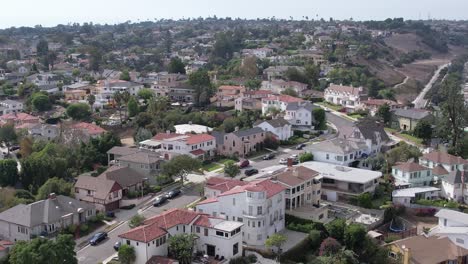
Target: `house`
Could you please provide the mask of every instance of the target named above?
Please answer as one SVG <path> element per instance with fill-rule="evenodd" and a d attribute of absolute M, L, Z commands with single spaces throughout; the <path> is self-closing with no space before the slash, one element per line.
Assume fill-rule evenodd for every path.
<path fill-rule="evenodd" d="M 168 255 L 168 241 L 169 237 L 181 234 L 194 234 L 197 238 L 194 243 L 195 250 L 212 257 L 222 258 L 228 260 L 242 255 L 242 234 L 244 230 L 244 224 L 239 222 L 231 221 L 202 213 L 183 209 L 172 209 L 145 220 L 142 225 L 119 235 L 122 244 L 126 244 L 134 248 L 136 257 L 134 264 L 144 264 L 155 256 L 163 257 Z M 156 262 L 159 264 L 164 262 Z"/>
<path fill-rule="evenodd" d="M 18 101 L 12 100 L 2 100 L 4 101 L 0 101 L 0 116 L 6 114 L 16 113 L 24 111 L 23 110 L 23 103 Z"/>
<path fill-rule="evenodd" d="M 348 133 L 344 131 L 338 136 L 346 138 L 350 140 L 364 141 L 367 146 L 367 150 L 366 154 L 370 156 L 378 153 L 386 149 L 391 142 L 390 138 L 384 128 L 384 124 L 379 121 L 372 118 L 363 118 L 356 122 Z"/>
<path fill-rule="evenodd" d="M 392 195 L 392 200 L 393 204 L 397 204 L 402 205 L 409 207 L 414 203 L 419 200 L 423 199 L 424 200 L 433 200 L 438 199 L 440 189 L 435 187 L 426 186 L 422 187 L 416 187 L 393 190 Z"/>
<path fill-rule="evenodd" d="M 204 194 L 206 198 L 211 198 L 215 197 L 220 194 L 230 190 L 235 187 L 238 186 L 242 186 L 246 184 L 248 184 L 247 183 L 243 181 L 230 178 L 220 177 L 218 177 L 214 176 L 207 179 L 205 183 L 204 190 Z"/>
<path fill-rule="evenodd" d="M 263 72 L 264 79 L 269 80 L 281 79 L 285 79 L 286 72 L 290 69 L 295 69 L 301 72 L 305 71 L 303 67 L 291 66 L 271 66 L 266 69 Z"/>
<path fill-rule="evenodd" d="M 68 102 L 82 102 L 86 100 L 88 96 L 86 90 L 74 89 L 72 90 L 70 90 L 64 91 L 65 100 Z"/>
<path fill-rule="evenodd" d="M 264 90 L 268 90 L 275 94 L 281 94 L 286 91 L 289 90 L 293 90 L 298 96 L 302 96 L 304 91 L 307 90 L 308 86 L 307 84 L 302 83 L 294 81 L 285 81 L 281 79 L 277 79 L 279 80 L 275 80 L 263 81 L 262 84 L 261 89 Z"/>
<path fill-rule="evenodd" d="M 235 99 L 235 104 L 234 106 L 236 111 L 251 110 L 261 110 L 262 108 L 262 99 L 265 98 L 272 96 L 272 92 L 271 91 L 263 90 L 257 90 L 255 91 L 245 91 L 242 95 L 242 96 Z"/>
<path fill-rule="evenodd" d="M 468 165 L 468 160 L 449 154 L 447 152 L 436 150 L 429 153 L 423 154 L 424 155 L 418 159 L 420 164 L 429 168 L 434 169 L 439 166 L 441 166 L 448 172 L 459 170 L 464 170 L 464 165 Z M 442 169 L 439 173 L 443 173 Z"/>
<path fill-rule="evenodd" d="M 112 98 L 115 93 L 118 92 L 127 92 L 131 95 L 133 96 L 137 96 L 139 91 L 144 88 L 143 84 L 136 83 L 128 81 L 118 80 L 109 80 L 105 79 L 107 80 L 101 80 L 97 82 L 96 89 L 97 94 L 99 94 L 104 97 L 107 97 Z"/>
<path fill-rule="evenodd" d="M 348 166 L 361 159 L 367 157 L 367 146 L 364 141 L 358 141 L 339 138 L 335 138 L 333 139 L 324 141 L 314 144 L 306 146 L 305 149 L 308 152 L 313 154 L 315 161 L 319 161 L 343 166 Z"/>
<path fill-rule="evenodd" d="M 159 133 L 152 138 L 139 143 L 140 148 L 143 149 L 159 152 L 164 155 L 164 160 L 169 160 L 178 155 L 189 155 L 195 158 L 199 158 L 203 160 L 212 158 L 215 154 L 216 146 L 216 141 L 214 136 L 205 133 L 203 134 L 183 134 L 171 133 L 168 131 L 165 133 Z"/>
<path fill-rule="evenodd" d="M 430 111 L 422 109 L 397 109 L 392 112 L 393 119 L 392 124 L 393 126 L 398 128 L 404 131 L 412 131 L 417 125 L 419 121 L 426 120 L 432 122 L 434 118 Z"/>
<path fill-rule="evenodd" d="M 435 215 L 438 219 L 438 225 L 432 228 L 429 232 L 429 236 L 433 236 L 441 238 L 448 238 L 451 242 L 464 249 L 468 249 L 468 214 L 461 212 L 453 210 L 445 209 L 440 209 Z"/>
<path fill-rule="evenodd" d="M 135 147 L 130 147 L 114 146 L 109 150 L 107 151 L 108 161 L 109 164 L 114 163 L 115 163 L 118 158 L 129 155 L 134 154 L 141 151 L 141 150 Z"/>
<path fill-rule="evenodd" d="M 344 86 L 342 85 L 330 84 L 328 88 L 325 89 L 324 93 L 324 97 L 327 102 L 337 105 L 343 106 L 346 110 L 346 112 L 350 113 L 355 111 L 361 108 L 362 101 L 366 100 L 366 95 L 364 91 L 363 87 Z"/>
<path fill-rule="evenodd" d="M 13 112 L 13 113 L 1 115 L 0 118 L 0 125 L 1 125 L 9 123 L 13 124 L 15 127 L 18 126 L 25 124 L 38 124 L 40 121 L 39 117 L 34 116 L 24 113 L 17 112 Z"/>
<path fill-rule="evenodd" d="M 146 181 L 149 179 L 139 171 L 129 167 L 111 166 L 97 177 L 100 178 L 117 182 L 122 188 L 122 195 L 124 196 L 132 192 L 139 192 L 143 190 Z"/>
<path fill-rule="evenodd" d="M 85 135 L 90 138 L 96 138 L 106 133 L 106 130 L 95 124 L 91 123 L 82 122 L 78 122 L 78 123 L 71 125 L 70 129 L 71 128 L 73 130 L 77 130 L 81 132 Z"/>
<path fill-rule="evenodd" d="M 193 122 L 189 122 L 189 124 L 186 124 L 174 125 L 176 135 L 177 134 L 187 134 L 191 133 L 198 134 L 208 133 L 212 131 L 213 129 L 209 127 L 201 125 L 193 124 L 191 123 Z"/>
<path fill-rule="evenodd" d="M 468 172 L 463 170 L 457 170 L 449 172 L 448 176 L 441 179 L 441 196 L 449 200 L 466 203 L 468 200 L 468 186 L 465 184 L 468 183 Z"/>
<path fill-rule="evenodd" d="M 411 161 L 406 162 L 398 164 L 392 167 L 392 175 L 395 180 L 395 186 L 403 186 L 414 187 L 429 186 L 433 180 L 431 169 L 427 167 L 423 166 L 418 163 Z"/>
<path fill-rule="evenodd" d="M 195 92 L 193 88 L 187 84 L 185 80 L 176 81 L 168 82 L 169 83 L 163 82 L 156 82 L 152 84 L 151 88 L 157 96 L 167 96 L 171 101 L 180 102 L 184 102 L 189 103 L 194 101 Z"/>
<path fill-rule="evenodd" d="M 377 112 L 380 107 L 386 104 L 389 106 L 391 112 L 392 111 L 402 107 L 402 105 L 394 101 L 385 99 L 372 99 L 370 98 L 367 100 L 362 101 L 362 109 L 369 111 L 369 112 L 371 116 L 375 116 Z"/>
<path fill-rule="evenodd" d="M 244 157 L 250 154 L 259 150 L 263 149 L 263 144 L 266 137 L 266 133 L 262 128 L 258 127 L 253 128 L 239 131 L 237 127 L 235 132 L 230 133 L 226 133 L 214 131 L 213 130 L 212 134 L 216 139 L 216 148 L 218 155 Z"/>
<path fill-rule="evenodd" d="M 48 141 L 52 140 L 60 136 L 60 129 L 59 125 L 55 125 L 43 123 L 39 123 L 37 124 L 25 124 L 17 127 L 17 129 L 26 129 L 29 135 L 35 139 L 47 140 Z"/>
<path fill-rule="evenodd" d="M 104 177 L 95 177 L 83 175 L 79 175 L 74 186 L 75 194 L 76 199 L 78 199 L 87 203 L 95 206 L 97 210 L 106 212 L 116 210 L 120 208 L 120 202 L 122 198 L 123 194 L 123 189 L 116 181 L 108 179 Z"/>
<path fill-rule="evenodd" d="M 287 95 L 279 95 L 277 96 L 272 96 L 265 98 L 262 99 L 262 114 L 265 115 L 269 114 L 269 112 L 273 109 L 275 109 L 280 112 L 285 112 L 289 103 L 296 103 L 303 102 L 303 99 Z"/>
<path fill-rule="evenodd" d="M 299 130 L 310 130 L 314 128 L 313 126 L 315 122 L 313 115 L 313 109 L 319 108 L 308 102 L 292 102 L 287 105 L 284 118 L 292 125 L 294 129 Z"/>
<path fill-rule="evenodd" d="M 64 92 L 76 90 L 83 90 L 87 92 L 87 93 L 91 93 L 90 92 L 93 87 L 89 82 L 79 82 L 72 84 L 63 86 L 63 90 Z"/>
<path fill-rule="evenodd" d="M 269 132 L 273 134 L 280 140 L 287 140 L 294 135 L 293 134 L 293 133 L 291 124 L 283 118 L 278 118 L 274 119 L 268 120 L 263 120 L 257 121 L 254 125 L 255 127 L 259 127 L 265 131 L 265 132 Z"/>
<path fill-rule="evenodd" d="M 392 258 L 399 263 L 406 264 L 417 264 L 422 263 L 426 264 L 455 263 L 465 263 L 465 261 L 468 257 L 468 250 L 459 246 L 446 237 L 440 238 L 436 236 L 431 236 L 419 235 L 392 242 L 386 246 L 389 248 L 389 257 Z"/>
<path fill-rule="evenodd" d="M 285 221 L 284 217 L 285 211 L 285 186 L 267 179 L 253 181 L 241 186 L 237 186 L 216 196 L 200 202 L 196 205 L 196 211 L 200 213 L 205 213 L 215 217 L 219 217 L 238 222 L 243 223 L 244 227 L 242 232 L 243 240 L 246 244 L 256 246 L 263 246 L 267 238 L 271 235 L 281 231 L 285 226 Z"/>
<path fill-rule="evenodd" d="M 243 49 L 242 51 L 242 55 L 247 57 L 248 56 L 254 56 L 261 59 L 264 59 L 272 55 L 273 51 L 272 49 L 268 48 L 257 48 L 255 49 Z"/>
<path fill-rule="evenodd" d="M 236 98 L 242 97 L 242 93 L 246 91 L 245 87 L 241 86 L 221 85 L 218 89 L 218 91 L 216 95 L 217 105 L 221 107 L 223 107 L 234 106 L 234 102 Z"/>
<path fill-rule="evenodd" d="M 148 178 L 151 184 L 156 184 L 156 180 L 154 176 L 159 173 L 163 162 L 165 161 L 164 156 L 160 153 L 156 152 L 152 152 L 144 150 L 139 151 L 132 154 L 116 157 L 112 163 L 121 167 L 128 167 L 138 171 L 144 175 Z"/>
<path fill-rule="evenodd" d="M 70 225 L 78 225 L 85 222 L 96 214 L 94 206 L 66 196 L 58 195 L 51 193 L 47 199 L 38 201 L 30 204 L 20 204 L 0 213 L 0 236 L 11 241 L 18 241 L 23 240 L 28 241 L 35 237 L 42 236 L 48 236 L 57 233 Z"/>
<path fill-rule="evenodd" d="M 326 200 L 332 201 L 345 200 L 349 199 L 350 197 L 354 197 L 367 192 L 369 193 L 373 193 L 378 184 L 379 180 L 382 176 L 381 172 L 348 167 L 341 166 L 322 162 L 312 161 L 300 164 L 303 166 L 319 172 L 322 179 L 322 197 L 326 197 Z"/>

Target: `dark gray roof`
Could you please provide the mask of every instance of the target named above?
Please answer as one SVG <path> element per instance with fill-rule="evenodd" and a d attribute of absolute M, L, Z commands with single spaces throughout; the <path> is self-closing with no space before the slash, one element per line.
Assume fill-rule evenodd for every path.
<path fill-rule="evenodd" d="M 43 200 L 26 205 L 24 204 L 20 204 L 1 213 L 0 214 L 0 220 L 7 222 L 14 223 L 28 227 L 32 227 L 46 223 L 55 223 L 60 221 L 63 216 L 73 213 L 77 213 L 80 208 L 84 210 L 94 209 L 94 206 L 66 196 L 59 195 L 54 199 L 49 199 Z"/>
<path fill-rule="evenodd" d="M 132 162 L 142 164 L 153 164 L 158 162 L 164 160 L 164 159 L 160 154 L 155 152 L 153 153 L 142 151 L 140 151 L 129 155 L 121 156 L 123 157 L 118 157 L 117 160 L 122 161 Z"/>
<path fill-rule="evenodd" d="M 360 120 L 354 125 L 359 129 L 359 130 L 365 139 L 371 139 L 373 144 L 377 144 L 377 134 L 380 134 L 381 142 L 390 141 L 389 137 L 384 129 L 384 125 L 381 123 L 373 119 L 369 118 L 365 118 Z"/>
<path fill-rule="evenodd" d="M 255 126 L 257 126 L 262 123 L 265 122 L 269 124 L 273 127 L 277 128 L 278 127 L 282 127 L 286 125 L 290 125 L 290 123 L 283 118 L 276 118 L 278 119 L 264 120 L 260 120 L 255 123 Z"/>
<path fill-rule="evenodd" d="M 232 133 L 238 137 L 244 137 L 256 134 L 263 133 L 263 131 L 262 129 L 258 127 L 254 127 L 246 130 L 239 130 Z"/>
<path fill-rule="evenodd" d="M 225 144 L 224 143 L 224 138 L 225 134 L 224 132 L 214 131 L 210 134 L 215 137 L 216 141 L 216 144 L 221 145 Z"/>
<path fill-rule="evenodd" d="M 461 184 L 462 182 L 462 175 L 463 173 L 465 183 L 468 183 L 468 171 L 465 171 L 464 173 L 461 171 L 457 170 L 455 171 L 451 171 L 449 174 L 444 180 L 445 181 L 451 184 Z"/>
<path fill-rule="evenodd" d="M 318 107 L 313 105 L 312 103 L 308 102 L 292 102 L 294 103 L 289 103 L 286 108 L 287 111 L 295 111 L 300 109 L 303 108 L 309 111 L 310 112 L 312 112 L 314 108 L 318 108 Z"/>
<path fill-rule="evenodd" d="M 140 151 L 138 148 L 122 147 L 118 146 L 114 146 L 114 147 L 107 151 L 107 154 L 119 155 L 123 156 L 133 154 Z"/>
<path fill-rule="evenodd" d="M 136 170 L 130 168 L 128 167 L 112 166 L 109 168 L 104 172 L 100 175 L 99 174 L 98 178 L 103 178 L 117 182 L 122 188 L 127 188 L 135 185 L 144 181 L 145 176 Z"/>
<path fill-rule="evenodd" d="M 394 112 L 395 115 L 398 116 L 416 120 L 420 120 L 427 117 L 431 115 L 429 111 L 424 110 L 420 109 L 396 109 Z"/>

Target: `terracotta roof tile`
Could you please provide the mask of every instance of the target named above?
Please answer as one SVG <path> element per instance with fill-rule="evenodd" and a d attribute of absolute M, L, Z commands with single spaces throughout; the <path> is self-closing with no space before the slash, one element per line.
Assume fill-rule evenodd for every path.
<path fill-rule="evenodd" d="M 303 166 L 298 166 L 300 167 L 295 167 L 291 169 L 289 167 L 287 170 L 276 175 L 273 177 L 279 182 L 292 187 L 302 184 L 318 176 L 319 176 L 319 172 L 313 170 L 305 167 Z"/>

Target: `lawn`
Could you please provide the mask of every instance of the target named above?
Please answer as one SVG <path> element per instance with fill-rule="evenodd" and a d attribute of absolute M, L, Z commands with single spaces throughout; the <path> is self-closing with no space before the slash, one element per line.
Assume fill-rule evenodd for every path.
<path fill-rule="evenodd" d="M 320 102 L 316 104 L 318 104 L 324 106 L 333 110 L 338 111 L 343 108 L 342 106 L 329 103 L 330 102 Z"/>
<path fill-rule="evenodd" d="M 356 119 L 359 119 L 365 117 L 363 115 L 355 113 L 351 113 L 353 114 L 348 114 L 348 116 Z"/>
<path fill-rule="evenodd" d="M 222 165 L 217 163 L 211 163 L 203 165 L 202 169 L 205 171 L 209 171 L 209 172 L 222 168 Z"/>
<path fill-rule="evenodd" d="M 237 163 L 237 161 L 230 159 L 222 159 L 217 162 L 220 163 L 224 165 L 229 161 L 234 161 L 232 162 Z"/>
<path fill-rule="evenodd" d="M 390 128 L 385 128 L 385 132 L 386 131 L 391 134 L 402 138 L 412 142 L 418 145 L 423 145 L 423 140 L 412 135 L 398 132 L 396 129 Z"/>

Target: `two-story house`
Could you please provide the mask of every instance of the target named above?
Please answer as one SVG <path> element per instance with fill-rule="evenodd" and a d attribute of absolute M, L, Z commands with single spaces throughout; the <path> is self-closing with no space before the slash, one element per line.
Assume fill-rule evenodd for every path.
<path fill-rule="evenodd" d="M 464 170 L 464 165 L 468 165 L 468 161 L 460 157 L 452 155 L 440 150 L 436 150 L 429 153 L 423 154 L 423 156 L 419 158 L 419 163 L 424 166 L 433 169 L 439 166 L 441 166 L 448 172 L 459 170 Z"/>
<path fill-rule="evenodd" d="M 468 199 L 468 171 L 462 170 L 457 170 L 449 172 L 449 174 L 441 179 L 441 190 L 440 195 L 446 199 L 464 203 L 467 203 Z"/>
<path fill-rule="evenodd" d="M 30 204 L 20 204 L 0 213 L 0 237 L 12 241 L 18 241 L 22 240 L 27 241 L 35 237 L 42 236 L 46 237 L 57 233 L 70 225 L 78 225 L 85 222 L 91 217 L 95 215 L 96 211 L 94 206 L 66 196 L 52 194 L 51 193 L 47 199 L 38 201 Z"/>
<path fill-rule="evenodd" d="M 7 123 L 12 124 L 16 127 L 25 124 L 37 124 L 41 123 L 39 117 L 33 116 L 25 113 L 17 112 L 13 112 L 15 113 L 5 114 L 0 116 L 0 125 L 7 124 Z"/>
<path fill-rule="evenodd" d="M 123 193 L 123 189 L 116 181 L 108 179 L 104 177 L 94 177 L 90 176 L 80 175 L 77 180 L 74 186 L 75 194 L 76 199 L 78 199 L 87 203 L 92 204 L 96 207 L 97 210 L 106 212 L 107 211 L 111 211 L 119 209 Z"/>
<path fill-rule="evenodd" d="M 272 92 L 271 91 L 263 90 L 258 90 L 254 91 L 246 91 L 242 93 L 242 96 L 235 99 L 235 110 L 242 112 L 244 110 L 261 110 L 262 108 L 262 99 L 265 98 L 272 96 Z"/>
<path fill-rule="evenodd" d="M 374 119 L 370 118 L 363 118 L 356 122 L 351 129 L 349 133 L 341 133 L 338 137 L 343 137 L 352 140 L 363 141 L 367 144 L 367 149 L 366 154 L 370 156 L 378 153 L 386 149 L 387 146 L 391 141 L 389 137 L 384 128 L 384 124 Z"/>
<path fill-rule="evenodd" d="M 434 118 L 430 111 L 422 109 L 408 109 L 403 108 L 392 111 L 392 125 L 404 131 L 412 131 L 417 125 L 420 121 L 424 120 L 432 122 Z"/>
<path fill-rule="evenodd" d="M 276 119 L 267 120 L 263 120 L 257 121 L 254 125 L 255 127 L 259 127 L 265 131 L 265 132 L 269 132 L 273 134 L 280 140 L 287 140 L 291 137 L 293 136 L 292 125 L 287 121 L 283 118 L 274 118 Z"/>
<path fill-rule="evenodd" d="M 353 112 L 358 109 L 360 109 L 363 100 L 367 99 L 363 87 L 357 87 L 338 85 L 334 84 L 330 84 L 330 86 L 324 90 L 324 97 L 327 102 L 334 104 L 343 106 L 347 112 Z"/>
<path fill-rule="evenodd" d="M 435 214 L 438 219 L 438 225 L 434 227 L 429 231 L 428 235 L 440 238 L 448 238 L 451 242 L 464 249 L 468 249 L 468 214 L 454 210 L 446 209 L 442 209 Z"/>
<path fill-rule="evenodd" d="M 134 247 L 136 257 L 134 264 L 142 264 L 149 263 L 147 261 L 155 256 L 163 257 L 168 255 L 168 243 L 169 237 L 181 234 L 193 234 L 197 238 L 194 242 L 194 251 L 201 252 L 204 254 L 217 259 L 228 260 L 242 255 L 242 248 L 243 244 L 242 235 L 244 232 L 244 224 L 236 221 L 229 221 L 220 217 L 211 216 L 198 212 L 182 209 L 172 209 L 145 220 L 142 225 L 119 235 L 121 243 Z"/>
<path fill-rule="evenodd" d="M 412 161 L 401 163 L 397 165 L 392 167 L 392 176 L 394 177 L 396 186 L 418 187 L 423 186 L 429 186 L 433 179 L 432 172 L 430 168 L 421 165 Z"/>
<path fill-rule="evenodd" d="M 340 138 L 335 138 L 333 139 L 324 141 L 314 144 L 306 146 L 305 149 L 308 152 L 312 153 L 315 161 L 319 161 L 343 166 L 348 166 L 362 158 L 367 156 L 367 146 L 364 141 L 349 140 Z"/>
<path fill-rule="evenodd" d="M 287 95 L 278 95 L 276 96 L 272 96 L 265 98 L 262 99 L 262 114 L 264 115 L 268 115 L 273 111 L 285 112 L 287 108 L 288 104 L 293 103 L 303 102 L 303 99 Z"/>
<path fill-rule="evenodd" d="M 294 129 L 301 130 L 309 130 L 314 128 L 314 123 L 315 123 L 313 115 L 313 110 L 318 107 L 314 106 L 311 102 L 292 102 L 287 105 L 285 112 L 284 118 L 292 125 Z"/>
<path fill-rule="evenodd" d="M 160 171 L 162 164 L 165 160 L 163 155 L 158 152 L 153 152 L 142 150 L 128 155 L 116 157 L 113 163 L 121 167 L 128 167 L 138 171 L 147 177 L 148 177 L 151 184 L 156 184 L 155 180 L 156 180 L 154 176 Z"/>
<path fill-rule="evenodd" d="M 388 105 L 391 111 L 395 110 L 402 107 L 402 105 L 394 101 L 385 99 L 372 99 L 370 98 L 367 100 L 362 101 L 362 109 L 367 110 L 368 110 L 371 115 L 371 116 L 375 116 L 377 112 L 380 107 L 386 104 Z"/>
<path fill-rule="evenodd" d="M 0 115 L 8 114 L 13 113 L 22 112 L 23 110 L 23 103 L 18 101 L 12 100 L 2 100 L 4 101 L 0 101 Z"/>
<path fill-rule="evenodd" d="M 206 213 L 215 217 L 219 217 L 234 221 L 240 222 L 244 224 L 243 237 L 243 241 L 249 245 L 262 246 L 265 244 L 265 240 L 270 236 L 284 229 L 285 224 L 284 220 L 285 208 L 285 186 L 267 179 L 262 180 L 253 181 L 241 186 L 237 186 L 216 196 L 200 202 L 196 205 L 196 211 L 202 213 Z"/>
<path fill-rule="evenodd" d="M 165 133 L 159 133 L 152 138 L 139 143 L 140 148 L 143 149 L 159 152 L 164 155 L 164 159 L 169 160 L 178 155 L 189 155 L 195 158 L 199 158 L 203 160 L 210 159 L 214 156 L 216 148 L 216 140 L 214 136 L 205 133 L 199 134 L 184 134 L 170 133 L 169 131 Z"/>
<path fill-rule="evenodd" d="M 281 94 L 287 90 L 292 89 L 298 96 L 302 96 L 303 91 L 307 90 L 308 85 L 306 84 L 294 81 L 286 81 L 279 79 L 278 80 L 264 81 L 262 83 L 261 89 L 266 90 L 268 90 L 275 94 Z"/>
<path fill-rule="evenodd" d="M 235 132 L 229 133 L 225 133 L 221 132 L 213 131 L 212 135 L 216 138 L 216 150 L 219 155 L 244 157 L 250 154 L 259 150 L 263 149 L 263 144 L 266 137 L 266 133 L 261 127 L 255 127 L 250 129 L 244 130 L 238 130 L 237 127 Z"/>
<path fill-rule="evenodd" d="M 242 97 L 242 93 L 246 91 L 245 87 L 241 86 L 240 86 L 221 85 L 218 89 L 218 91 L 216 95 L 217 105 L 221 107 L 229 107 L 234 106 L 235 102 L 234 101 L 238 98 Z"/>

